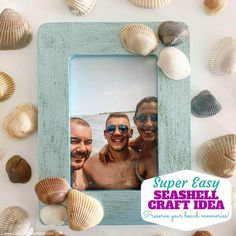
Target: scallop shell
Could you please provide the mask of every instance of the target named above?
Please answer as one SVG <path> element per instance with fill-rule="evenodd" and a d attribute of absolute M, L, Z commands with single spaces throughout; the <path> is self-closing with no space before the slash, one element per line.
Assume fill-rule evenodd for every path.
<path fill-rule="evenodd" d="M 0 15 L 0 49 L 4 50 L 15 49 L 19 49 L 24 47 L 28 45 L 30 42 L 32 38 L 32 34 L 30 26 L 27 20 L 25 19 L 21 16 L 15 11 L 11 9 L 4 9 Z"/>
<path fill-rule="evenodd" d="M 95 226 L 100 223 L 103 217 L 104 213 L 102 205 L 95 199 L 81 192 L 76 190 L 73 190 L 69 192 L 67 200 L 67 205 L 68 215 L 69 227 L 73 230 L 79 231 L 87 229 L 91 227 Z"/>
<path fill-rule="evenodd" d="M 15 87 L 13 79 L 7 74 L 3 72 L 0 72 L 0 101 L 2 101 L 6 100 L 11 97 L 14 91 Z"/>
<path fill-rule="evenodd" d="M 58 232 L 54 230 L 50 230 L 48 231 L 43 235 L 46 236 L 67 236 L 65 234 Z"/>
<path fill-rule="evenodd" d="M 192 114 L 196 116 L 201 118 L 213 116 L 218 113 L 221 109 L 222 108 L 221 105 L 216 99 L 208 90 L 205 90 L 201 92 L 196 96 L 192 99 L 191 104 L 191 108 Z"/>
<path fill-rule="evenodd" d="M 133 5 L 143 8 L 153 9 L 155 8 L 159 8 L 165 6 L 170 3 L 170 0 L 129 0 Z"/>
<path fill-rule="evenodd" d="M 166 76 L 171 79 L 175 80 L 179 80 L 187 78 L 190 74 L 191 69 L 190 68 L 190 64 L 188 59 L 184 53 L 180 50 L 174 47 L 166 47 L 161 50 L 157 64 Z"/>
<path fill-rule="evenodd" d="M 180 22 L 170 21 L 166 21 L 161 24 L 158 29 L 158 35 L 162 43 L 166 46 L 172 46 L 180 44 L 188 37 L 189 37 L 189 32 L 188 28 L 186 24 Z"/>
<path fill-rule="evenodd" d="M 212 236 L 212 234 L 208 231 L 197 231 L 191 236 Z"/>
<path fill-rule="evenodd" d="M 208 141 L 202 145 L 199 152 L 198 161 L 199 166 L 205 171 L 220 177 L 228 178 L 232 176 L 234 172 L 236 163 L 235 164 L 236 154 L 236 135 L 234 134 L 228 134 L 230 135 L 225 135 Z"/>
<path fill-rule="evenodd" d="M 88 14 L 94 7 L 96 3 L 96 0 L 66 0 L 66 2 L 68 6 L 70 11 L 73 15 L 80 16 Z"/>
<path fill-rule="evenodd" d="M 205 0 L 204 3 L 204 8 L 205 12 L 209 15 L 215 15 L 219 13 L 225 9 L 228 4 L 228 0 Z"/>
<path fill-rule="evenodd" d="M 31 177 L 31 168 L 27 161 L 20 156 L 16 155 L 15 155 L 8 160 L 6 164 L 6 171 L 11 182 L 16 183 L 25 183 L 29 181 Z"/>
<path fill-rule="evenodd" d="M 56 177 L 47 177 L 47 178 L 40 180 L 35 186 L 35 191 L 37 195 L 39 200 L 46 204 L 61 204 L 66 198 L 69 190 L 69 186 L 67 182 L 64 179 Z"/>
<path fill-rule="evenodd" d="M 211 72 L 217 75 L 223 75 L 235 72 L 236 70 L 236 38 L 230 37 L 225 37 L 219 41 L 212 47 L 208 60 L 208 67 Z"/>
<path fill-rule="evenodd" d="M 43 224 L 44 223 L 46 225 L 56 226 L 58 225 L 62 225 L 64 224 L 67 217 L 67 211 L 65 206 L 63 205 L 48 205 L 41 208 L 40 213 L 40 218 Z"/>
<path fill-rule="evenodd" d="M 8 115 L 4 121 L 3 126 L 3 128 L 8 136 L 15 139 L 22 139 L 27 137 L 34 133 L 37 129 L 37 109 L 35 105 L 31 104 L 20 104 Z"/>
<path fill-rule="evenodd" d="M 137 54 L 144 56 L 148 55 L 150 53 L 156 49 L 159 43 L 159 41 L 158 37 L 152 29 L 145 25 L 141 24 L 128 24 L 124 26 L 120 32 L 120 38 L 122 46 L 128 51 L 132 53 Z"/>

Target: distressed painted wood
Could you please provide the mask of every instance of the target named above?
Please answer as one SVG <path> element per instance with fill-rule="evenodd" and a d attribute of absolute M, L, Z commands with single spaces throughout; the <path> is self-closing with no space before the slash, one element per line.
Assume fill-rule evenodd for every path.
<path fill-rule="evenodd" d="M 77 56 L 107 56 L 111 55 L 123 56 L 132 55 L 123 49 L 120 43 L 119 36 L 119 32 L 126 23 L 49 23 L 41 26 L 38 35 L 38 42 L 39 100 L 38 102 L 39 114 L 39 179 L 49 176 L 58 176 L 64 178 L 70 183 L 70 162 L 69 139 L 69 90 L 69 63 L 72 57 Z M 183 169 L 191 169 L 190 128 L 190 78 L 179 81 L 174 81 L 169 79 L 156 67 L 157 71 L 158 87 L 157 91 L 159 119 L 158 124 L 158 162 L 160 175 Z M 140 204 L 140 191 L 136 190 L 125 190 L 103 191 L 85 191 L 90 195 L 100 200 L 104 207 L 105 215 L 101 224 L 148 224 L 141 219 Z M 177 47 L 189 57 L 189 39 Z M 145 24 L 157 31 L 160 22 L 145 22 Z M 162 45 L 151 55 L 158 57 Z"/>

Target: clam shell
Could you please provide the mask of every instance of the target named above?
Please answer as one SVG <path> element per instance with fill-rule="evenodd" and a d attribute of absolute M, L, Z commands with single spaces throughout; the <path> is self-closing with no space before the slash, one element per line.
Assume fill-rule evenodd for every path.
<path fill-rule="evenodd" d="M 159 40 L 158 37 L 152 29 L 145 25 L 141 24 L 128 24 L 124 26 L 120 32 L 120 38 L 122 46 L 128 51 L 132 53 L 137 54 L 144 56 L 148 55 L 150 53 L 154 50 L 156 49 L 159 44 Z"/>
<path fill-rule="evenodd" d="M 220 177 L 228 178 L 232 176 L 234 172 L 235 168 L 236 150 L 236 135 L 234 134 L 230 134 L 228 135 L 220 136 L 220 137 L 210 140 L 203 144 L 200 148 L 198 159 L 198 165 L 205 171 Z"/>
<path fill-rule="evenodd" d="M 180 22 L 170 21 L 166 21 L 161 24 L 158 29 L 158 35 L 162 43 L 166 46 L 172 46 L 180 44 L 188 37 L 189 37 L 189 32 L 188 28 L 186 24 Z"/>
<path fill-rule="evenodd" d="M 44 223 L 46 225 L 50 225 L 54 226 L 58 225 L 62 225 L 64 224 L 67 217 L 67 211 L 65 206 L 63 205 L 48 205 L 41 208 L 40 213 L 40 218 L 43 224 Z"/>
<path fill-rule="evenodd" d="M 31 177 L 31 168 L 27 161 L 20 156 L 16 155 L 15 155 L 8 160 L 6 164 L 6 171 L 11 182 L 16 183 L 25 183 L 29 181 Z"/>
<path fill-rule="evenodd" d="M 205 90 L 201 92 L 196 96 L 192 99 L 191 104 L 191 110 L 193 115 L 201 118 L 213 116 L 218 113 L 221 109 L 222 108 L 221 105 L 216 99 L 208 90 Z"/>
<path fill-rule="evenodd" d="M 24 47 L 28 45 L 30 42 L 32 38 L 32 34 L 30 26 L 27 20 L 25 19 L 21 16 L 15 11 L 11 9 L 4 9 L 0 15 L 0 49 L 4 50 L 15 49 L 19 49 Z"/>
<path fill-rule="evenodd" d="M 170 3 L 170 0 L 129 0 L 132 4 L 141 8 L 146 8 L 150 9 L 159 8 L 165 6 Z"/>
<path fill-rule="evenodd" d="M 212 236 L 212 234 L 208 231 L 197 231 L 191 236 Z"/>
<path fill-rule="evenodd" d="M 73 15 L 80 16 L 88 14 L 94 7 L 96 3 L 96 0 L 66 0 L 66 2 L 68 6 L 70 11 Z"/>
<path fill-rule="evenodd" d="M 37 195 L 39 200 L 46 204 L 61 204 L 66 198 L 69 190 L 69 186 L 67 182 L 64 179 L 56 177 L 49 177 L 39 181 L 35 186 L 35 191 Z"/>
<path fill-rule="evenodd" d="M 3 72 L 0 72 L 0 101 L 2 101 L 6 100 L 11 97 L 14 91 L 15 87 L 13 79 L 7 74 Z"/>
<path fill-rule="evenodd" d="M 219 13 L 225 9 L 228 4 L 228 0 L 205 0 L 204 3 L 204 8 L 205 12 L 209 15 L 215 15 Z"/>
<path fill-rule="evenodd" d="M 236 38 L 230 37 L 225 37 L 216 43 L 212 48 L 209 55 L 208 62 L 208 67 L 211 72 L 217 75 L 223 75 L 235 72 L 236 70 Z"/>
<path fill-rule="evenodd" d="M 81 192 L 76 190 L 73 190 L 69 192 L 67 200 L 67 205 L 68 215 L 69 227 L 73 230 L 79 231 L 87 229 L 91 227 L 95 226 L 100 223 L 103 217 L 104 213 L 102 205 L 95 199 Z"/>
<path fill-rule="evenodd" d="M 58 232 L 54 230 L 50 230 L 48 231 L 43 235 L 46 236 L 67 236 L 65 234 Z"/>
<path fill-rule="evenodd" d="M 20 104 L 8 115 L 4 121 L 3 126 L 3 128 L 8 136 L 11 138 L 18 139 L 22 139 L 27 137 L 34 133 L 37 129 L 37 109 L 35 105 L 31 104 Z"/>
<path fill-rule="evenodd" d="M 190 64 L 188 59 L 184 53 L 180 50 L 174 47 L 166 47 L 161 50 L 157 64 L 158 66 L 168 78 L 175 80 L 179 80 L 187 78 L 190 74 L 191 69 L 190 68 Z"/>

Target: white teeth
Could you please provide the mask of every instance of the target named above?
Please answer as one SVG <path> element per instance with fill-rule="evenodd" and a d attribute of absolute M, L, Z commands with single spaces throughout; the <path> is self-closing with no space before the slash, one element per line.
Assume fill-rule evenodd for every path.
<path fill-rule="evenodd" d="M 149 134 L 153 132 L 154 131 L 143 131 L 147 134 Z"/>

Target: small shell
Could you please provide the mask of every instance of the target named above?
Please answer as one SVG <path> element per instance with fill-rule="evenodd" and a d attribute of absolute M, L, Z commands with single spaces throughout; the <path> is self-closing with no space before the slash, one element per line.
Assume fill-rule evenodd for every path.
<path fill-rule="evenodd" d="M 228 0 L 205 0 L 204 3 L 204 8 L 205 12 L 209 15 L 215 15 L 219 13 L 225 9 L 228 4 Z"/>
<path fill-rule="evenodd" d="M 123 47 L 128 51 L 132 53 L 137 54 L 144 56 L 148 55 L 150 53 L 156 49 L 159 43 L 158 37 L 157 36 L 153 30 L 147 26 L 142 24 L 128 24 L 124 26 L 120 32 L 120 39 Z"/>
<path fill-rule="evenodd" d="M 6 171 L 11 182 L 14 183 L 25 183 L 29 181 L 31 177 L 31 168 L 27 161 L 20 156 L 16 155 L 15 155 L 8 160 L 6 164 Z"/>
<path fill-rule="evenodd" d="M 170 3 L 170 0 L 129 0 L 132 4 L 141 8 L 146 8 L 150 9 L 159 8 L 165 6 Z"/>
<path fill-rule="evenodd" d="M 208 67 L 211 72 L 217 75 L 223 75 L 235 72 L 236 70 L 236 38 L 230 37 L 225 37 L 219 41 L 212 47 L 208 60 Z"/>
<path fill-rule="evenodd" d="M 39 181 L 35 186 L 35 191 L 37 195 L 39 200 L 46 204 L 61 204 L 66 198 L 69 190 L 69 186 L 67 182 L 64 179 L 56 177 L 49 177 Z"/>
<path fill-rule="evenodd" d="M 85 15 L 89 13 L 94 7 L 96 3 L 96 0 L 66 0 L 66 2 L 69 7 L 70 12 L 74 15 L 79 16 Z"/>
<path fill-rule="evenodd" d="M 73 230 L 79 231 L 88 229 L 89 228 L 95 226 L 100 223 L 103 217 L 104 213 L 102 205 L 95 199 L 81 192 L 76 190 L 73 190 L 69 192 L 67 200 L 68 200 L 67 205 L 68 215 L 69 227 Z"/>
<path fill-rule="evenodd" d="M 193 115 L 201 118 L 213 116 L 218 113 L 221 109 L 222 108 L 221 105 L 216 99 L 208 90 L 205 90 L 201 92 L 196 96 L 192 99 L 191 104 L 191 110 Z"/>
<path fill-rule="evenodd" d="M 37 107 L 32 104 L 20 104 L 8 115 L 4 121 L 3 126 L 3 128 L 9 137 L 16 139 L 21 139 L 25 138 L 34 133 L 37 129 Z"/>
<path fill-rule="evenodd" d="M 189 32 L 188 27 L 184 23 L 172 21 L 166 21 L 161 24 L 158 29 L 158 35 L 162 43 L 166 46 L 172 46 L 180 44 L 189 36 Z"/>
<path fill-rule="evenodd" d="M 4 50 L 15 49 L 19 49 L 24 47 L 28 45 L 30 42 L 32 38 L 32 34 L 30 26 L 27 20 L 25 19 L 21 16 L 15 11 L 11 9 L 4 9 L 0 15 L 0 49 Z"/>
<path fill-rule="evenodd" d="M 13 79 L 7 74 L 3 72 L 0 72 L 0 101 L 2 101 L 6 100 L 11 97 L 14 91 L 15 87 Z"/>
<path fill-rule="evenodd" d="M 43 224 L 44 223 L 46 225 L 56 226 L 58 225 L 62 225 L 64 224 L 67 217 L 67 211 L 65 206 L 63 205 L 46 205 L 48 206 L 44 206 L 40 211 L 40 218 Z"/>
<path fill-rule="evenodd" d="M 191 69 L 190 68 L 190 64 L 188 59 L 184 53 L 180 50 L 174 47 L 166 47 L 161 50 L 157 64 L 166 76 L 171 79 L 175 80 L 179 80 L 187 78 L 190 74 Z"/>
<path fill-rule="evenodd" d="M 22 222 L 16 226 L 12 235 L 27 236 L 33 235 L 33 228 L 31 226 L 31 222 L 30 222 L 27 220 L 26 220 Z"/>
<path fill-rule="evenodd" d="M 232 176 L 234 172 L 236 163 L 235 164 L 236 154 L 236 135 L 234 134 L 228 134 L 230 135 L 221 136 L 217 138 L 208 141 L 202 145 L 199 152 L 198 161 L 199 166 L 205 171 L 220 177 L 228 178 Z"/>
<path fill-rule="evenodd" d="M 208 231 L 197 231 L 191 236 L 212 236 L 212 234 Z"/>
<path fill-rule="evenodd" d="M 65 234 L 58 232 L 54 230 L 49 230 L 51 231 L 47 231 L 44 235 L 45 236 L 67 236 Z"/>

